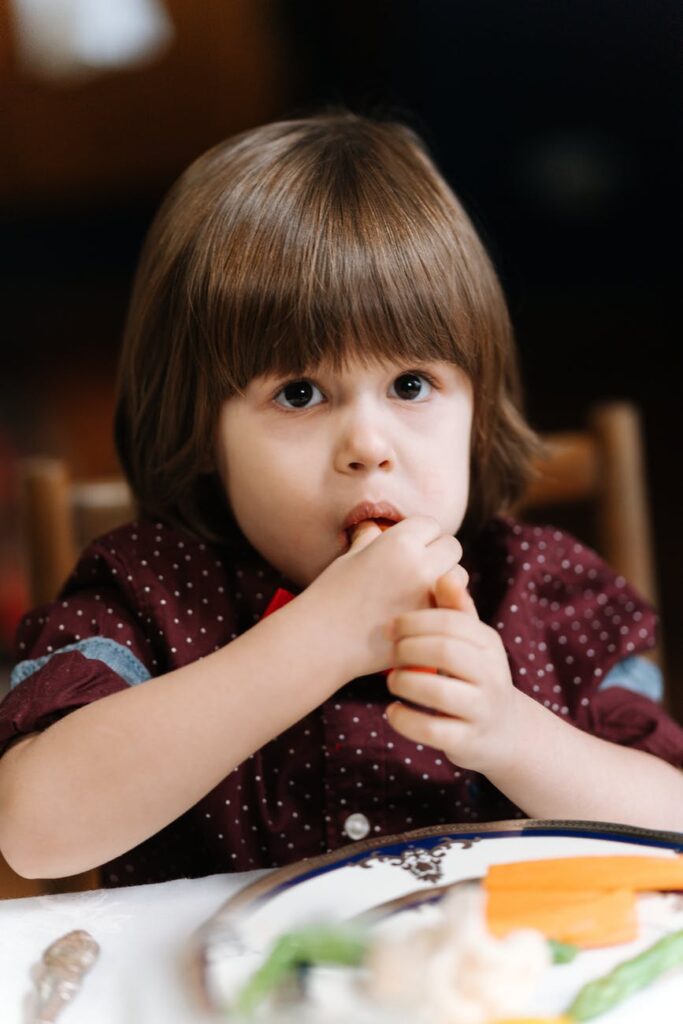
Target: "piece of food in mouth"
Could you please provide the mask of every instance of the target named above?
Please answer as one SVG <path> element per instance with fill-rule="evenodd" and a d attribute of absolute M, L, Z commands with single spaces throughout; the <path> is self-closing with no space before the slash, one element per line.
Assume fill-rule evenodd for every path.
<path fill-rule="evenodd" d="M 385 519 L 381 517 L 373 520 L 383 532 L 395 524 L 393 520 Z"/>
<path fill-rule="evenodd" d="M 396 525 L 394 521 L 387 518 L 380 517 L 374 518 L 364 519 L 347 529 L 347 533 L 351 542 L 353 541 L 356 531 L 366 523 L 375 523 L 383 532 L 393 526 Z"/>

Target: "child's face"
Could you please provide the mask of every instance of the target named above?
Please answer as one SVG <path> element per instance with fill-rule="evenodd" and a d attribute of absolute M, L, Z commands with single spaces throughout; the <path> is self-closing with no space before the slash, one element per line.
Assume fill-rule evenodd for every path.
<path fill-rule="evenodd" d="M 342 526 L 347 515 L 360 501 L 390 501 L 404 516 L 429 515 L 437 519 L 445 533 L 454 534 L 462 524 L 468 500 L 470 441 L 473 401 L 470 381 L 461 369 L 448 362 L 387 363 L 369 368 L 352 358 L 340 375 L 323 366 L 309 376 L 297 378 L 259 377 L 251 381 L 244 397 L 237 395 L 223 402 L 217 433 L 217 468 L 236 521 L 251 544 L 270 564 L 303 589 L 349 546 Z M 424 372 L 433 378 L 437 387 L 430 384 Z"/>

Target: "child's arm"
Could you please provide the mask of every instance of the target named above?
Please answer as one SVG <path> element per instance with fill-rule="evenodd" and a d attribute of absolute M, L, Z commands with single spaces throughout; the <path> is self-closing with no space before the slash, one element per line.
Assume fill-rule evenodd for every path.
<path fill-rule="evenodd" d="M 515 749 L 487 774 L 488 778 L 530 817 L 598 820 L 672 831 L 683 832 L 683 773 L 658 757 L 640 750 L 628 748 L 593 736 L 558 718 L 554 713 L 519 691 L 515 691 L 518 704 Z"/>
<path fill-rule="evenodd" d="M 496 787 L 531 817 L 600 820 L 683 832 L 683 772 L 654 755 L 603 740 L 577 728 L 513 686 L 506 652 L 495 630 L 481 622 L 467 592 L 447 573 L 436 584 L 437 608 L 419 610 L 397 618 L 394 632 L 396 669 L 387 679 L 392 693 L 440 714 L 428 714 L 401 703 L 388 707 L 389 723 L 407 738 L 442 750 L 456 765 L 484 773 Z M 410 665 L 437 665 L 442 671 L 436 676 L 401 668 Z"/>
<path fill-rule="evenodd" d="M 343 637 L 338 651 L 324 624 L 320 602 L 304 591 L 297 599 L 259 623 L 220 650 L 172 672 L 102 698 L 67 715 L 46 729 L 14 744 L 0 760 L 0 848 L 12 867 L 26 877 L 60 877 L 83 871 L 114 858 L 160 830 L 191 807 L 247 757 L 319 705 L 350 678 Z"/>

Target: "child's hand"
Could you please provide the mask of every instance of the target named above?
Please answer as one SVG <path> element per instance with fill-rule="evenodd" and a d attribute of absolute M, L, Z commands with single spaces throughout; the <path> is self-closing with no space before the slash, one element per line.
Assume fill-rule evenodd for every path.
<path fill-rule="evenodd" d="M 437 607 L 399 615 L 394 622 L 394 668 L 386 680 L 392 694 L 430 710 L 420 711 L 400 702 L 392 703 L 387 710 L 388 720 L 392 727 L 411 740 L 439 749 L 458 766 L 486 773 L 512 755 L 515 731 L 514 723 L 518 692 L 513 685 L 506 653 L 498 633 L 479 619 L 474 605 L 458 572 L 448 572 L 437 580 L 434 591 Z M 437 667 L 438 674 L 410 671 L 401 666 Z"/>
<path fill-rule="evenodd" d="M 457 566 L 462 554 L 461 544 L 454 536 L 443 533 L 437 520 L 429 516 L 412 516 L 383 531 L 374 521 L 367 521 L 355 530 L 352 543 L 347 552 L 333 561 L 313 582 L 301 596 L 309 602 L 317 621 L 322 623 L 323 634 L 318 629 L 318 638 L 336 664 L 342 666 L 348 679 L 385 670 L 392 664 L 393 646 L 385 625 L 402 613 L 431 608 L 434 581 Z"/>

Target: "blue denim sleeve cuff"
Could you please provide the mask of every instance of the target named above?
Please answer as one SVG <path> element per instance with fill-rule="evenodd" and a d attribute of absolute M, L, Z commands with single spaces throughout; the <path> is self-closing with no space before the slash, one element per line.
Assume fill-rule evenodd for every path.
<path fill-rule="evenodd" d="M 662 702 L 664 689 L 661 670 L 649 660 L 638 656 L 631 656 L 621 661 L 609 671 L 597 689 L 602 690 L 615 686 L 622 687 L 645 696 L 658 703 Z"/>
<path fill-rule="evenodd" d="M 10 677 L 10 687 L 13 688 L 32 675 L 50 661 L 53 656 L 76 651 L 87 658 L 101 661 L 131 686 L 147 680 L 152 677 L 144 664 L 136 657 L 128 647 L 106 637 L 92 637 L 60 648 L 50 654 L 34 659 L 19 662 L 14 668 Z"/>

